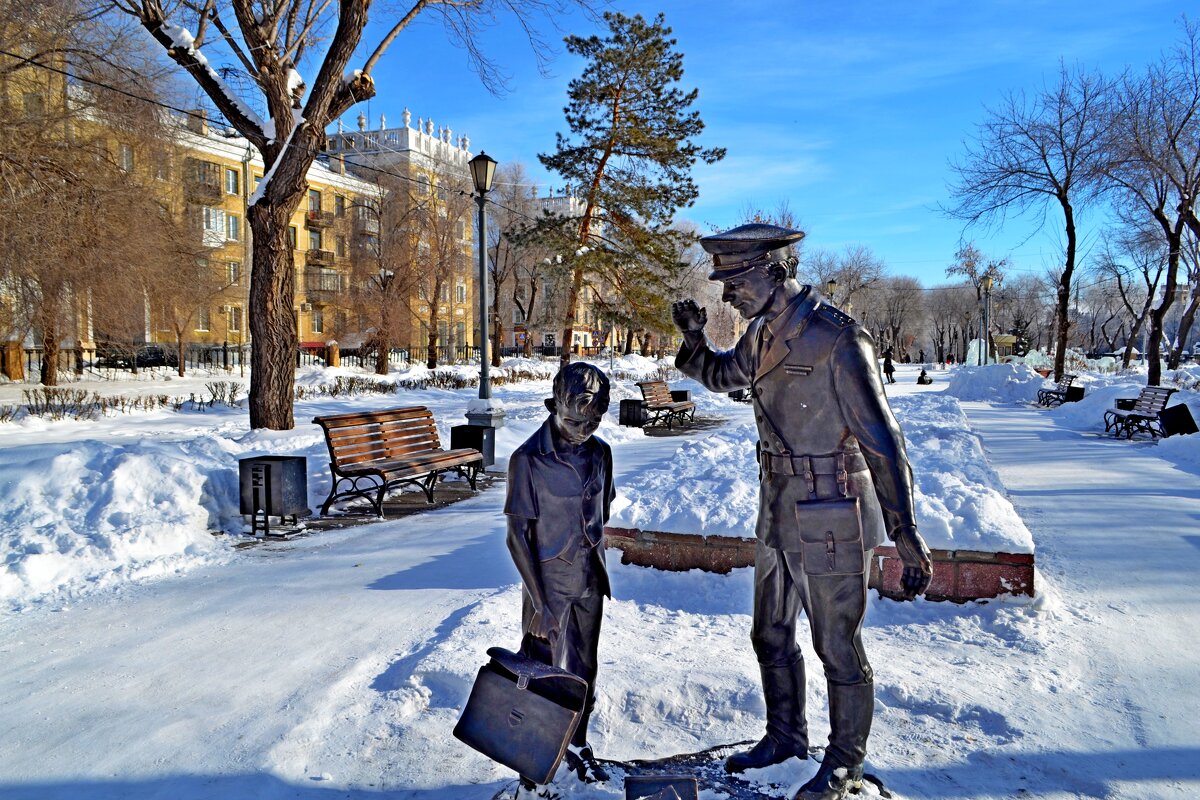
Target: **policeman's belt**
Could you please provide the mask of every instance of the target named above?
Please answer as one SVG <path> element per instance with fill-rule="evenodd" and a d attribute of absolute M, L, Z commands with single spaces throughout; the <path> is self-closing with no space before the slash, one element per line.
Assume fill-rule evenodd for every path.
<path fill-rule="evenodd" d="M 823 475 L 836 477 L 840 496 L 846 496 L 849 474 L 863 471 L 868 468 L 866 461 L 861 452 L 839 453 L 824 455 L 804 455 L 776 454 L 761 450 L 758 455 L 759 464 L 764 475 L 782 475 L 802 478 L 808 481 L 811 491 L 815 493 L 816 476 Z"/>

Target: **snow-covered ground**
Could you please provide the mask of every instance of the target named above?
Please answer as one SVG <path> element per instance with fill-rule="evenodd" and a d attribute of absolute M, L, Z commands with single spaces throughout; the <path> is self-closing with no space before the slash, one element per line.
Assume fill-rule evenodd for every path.
<path fill-rule="evenodd" d="M 429 389 L 392 395 L 318 396 L 297 404 L 294 432 L 251 432 L 243 409 L 163 410 L 83 422 L 24 419 L 0 427 L 0 798 L 408 798 L 484 800 L 511 781 L 513 775 L 452 739 L 451 730 L 487 646 L 518 644 L 520 588 L 503 543 L 502 484 L 454 505 L 414 516 L 246 547 L 237 510 L 236 459 L 265 452 L 308 456 L 310 505 L 318 505 L 328 488 L 323 440 L 308 418 L 337 411 L 416 403 L 431 406 L 445 440 L 474 391 Z M 916 368 L 901 365 L 888 391 L 908 437 L 918 489 L 920 523 L 935 546 L 977 546 L 976 539 L 1037 550 L 1039 600 L 960 605 L 873 600 L 865 633 L 879 689 L 869 765 L 906 798 L 1191 798 L 1200 794 L 1200 730 L 1195 639 L 1200 623 L 1195 576 L 1200 565 L 1200 436 L 1129 442 L 1103 438 L 1100 418 L 1114 397 L 1136 395 L 1137 376 L 1087 375 L 1084 401 L 1052 411 L 1027 405 L 1042 380 L 1013 366 L 932 371 L 934 386 L 915 385 Z M 762 702 L 748 637 L 751 575 L 668 574 L 614 563 L 614 600 L 607 606 L 594 745 L 605 758 L 659 757 L 761 736 Z M 649 529 L 748 530 L 754 502 L 746 409 L 684 380 L 704 415 L 730 418 L 722 428 L 676 437 L 652 437 L 616 425 L 616 400 L 638 392 L 624 379 L 599 435 L 613 444 L 623 519 L 642 509 Z M 497 438 L 502 457 L 540 425 L 550 381 L 543 378 L 497 388 L 510 422 Z M 778 797 L 815 768 L 793 761 L 763 772 Z M 560 786 L 571 798 L 621 798 L 620 787 L 576 786 L 561 772 Z M 812 679 L 808 696 L 815 740 L 826 731 L 823 685 Z M 1199 419 L 1198 395 L 1180 393 Z"/>

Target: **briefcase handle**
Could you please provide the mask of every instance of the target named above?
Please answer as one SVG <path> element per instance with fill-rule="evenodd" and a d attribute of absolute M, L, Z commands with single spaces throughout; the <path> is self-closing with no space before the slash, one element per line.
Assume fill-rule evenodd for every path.
<path fill-rule="evenodd" d="M 587 683 L 584 679 L 569 672 L 532 659 L 519 653 L 515 653 L 500 647 L 492 647 L 487 650 L 487 654 L 492 660 L 515 678 L 519 689 L 527 689 L 531 681 L 549 678 L 563 679 L 586 688 Z"/>

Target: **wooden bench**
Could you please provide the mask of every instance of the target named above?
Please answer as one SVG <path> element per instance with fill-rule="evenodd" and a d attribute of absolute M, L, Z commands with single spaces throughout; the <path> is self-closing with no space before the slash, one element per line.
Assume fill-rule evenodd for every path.
<path fill-rule="evenodd" d="M 382 503 L 386 492 L 407 484 L 419 486 L 424 492 L 428 502 L 433 503 L 433 489 L 440 475 L 452 469 L 467 478 L 472 489 L 476 489 L 476 477 L 483 467 L 483 457 L 479 450 L 468 448 L 442 450 L 431 412 L 425 407 L 416 406 L 318 417 L 312 421 L 323 429 L 329 452 L 333 485 L 321 509 L 322 516 L 327 515 L 332 505 L 342 499 L 360 497 L 369 501 L 377 515 L 382 517 Z"/>
<path fill-rule="evenodd" d="M 1106 411 L 1104 417 L 1107 432 L 1111 431 L 1115 438 L 1124 435 L 1129 440 L 1139 431 L 1148 433 L 1153 437 L 1161 436 L 1165 434 L 1159 415 L 1165 408 L 1170 397 L 1177 389 L 1155 386 L 1147 386 L 1142 389 L 1136 400 L 1130 401 L 1117 400 L 1117 407 Z"/>
<path fill-rule="evenodd" d="M 1037 396 L 1037 404 L 1049 407 L 1060 405 L 1068 400 L 1068 394 L 1071 394 L 1072 385 L 1077 376 L 1073 374 L 1063 374 L 1056 387 L 1052 389 L 1040 389 Z"/>
<path fill-rule="evenodd" d="M 665 381 L 644 381 L 637 384 L 641 390 L 646 411 L 649 416 L 644 427 L 665 423 L 669 430 L 675 421 L 683 422 L 694 420 L 695 403 L 689 400 L 676 400 Z"/>

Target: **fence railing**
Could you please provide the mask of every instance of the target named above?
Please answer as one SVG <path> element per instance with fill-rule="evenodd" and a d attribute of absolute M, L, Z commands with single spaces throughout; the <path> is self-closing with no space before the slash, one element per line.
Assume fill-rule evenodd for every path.
<path fill-rule="evenodd" d="M 90 348 L 59 348 L 57 355 L 57 370 L 60 380 L 67 382 L 89 378 L 116 378 L 123 374 L 177 370 L 178 366 L 178 350 L 172 343 L 120 347 Z M 237 369 L 251 365 L 250 344 L 226 343 L 215 344 L 189 343 L 184 348 L 184 369 Z M 466 345 L 436 347 L 436 364 L 479 364 L 480 348 Z M 429 346 L 391 347 L 388 364 L 401 369 L 428 362 Z M 375 348 L 340 349 L 340 364 L 367 369 L 375 368 L 377 356 Z M 42 347 L 23 347 L 21 351 L 25 382 L 38 383 L 43 357 Z M 329 355 L 327 346 L 304 345 L 297 349 L 296 366 L 323 366 L 328 363 Z M 556 358 L 561 355 L 562 347 L 536 346 L 530 349 L 530 356 L 537 358 Z M 571 351 L 577 356 L 596 357 L 608 355 L 608 348 L 574 346 Z M 501 358 L 522 357 L 527 352 L 522 346 L 503 346 L 499 349 Z"/>

